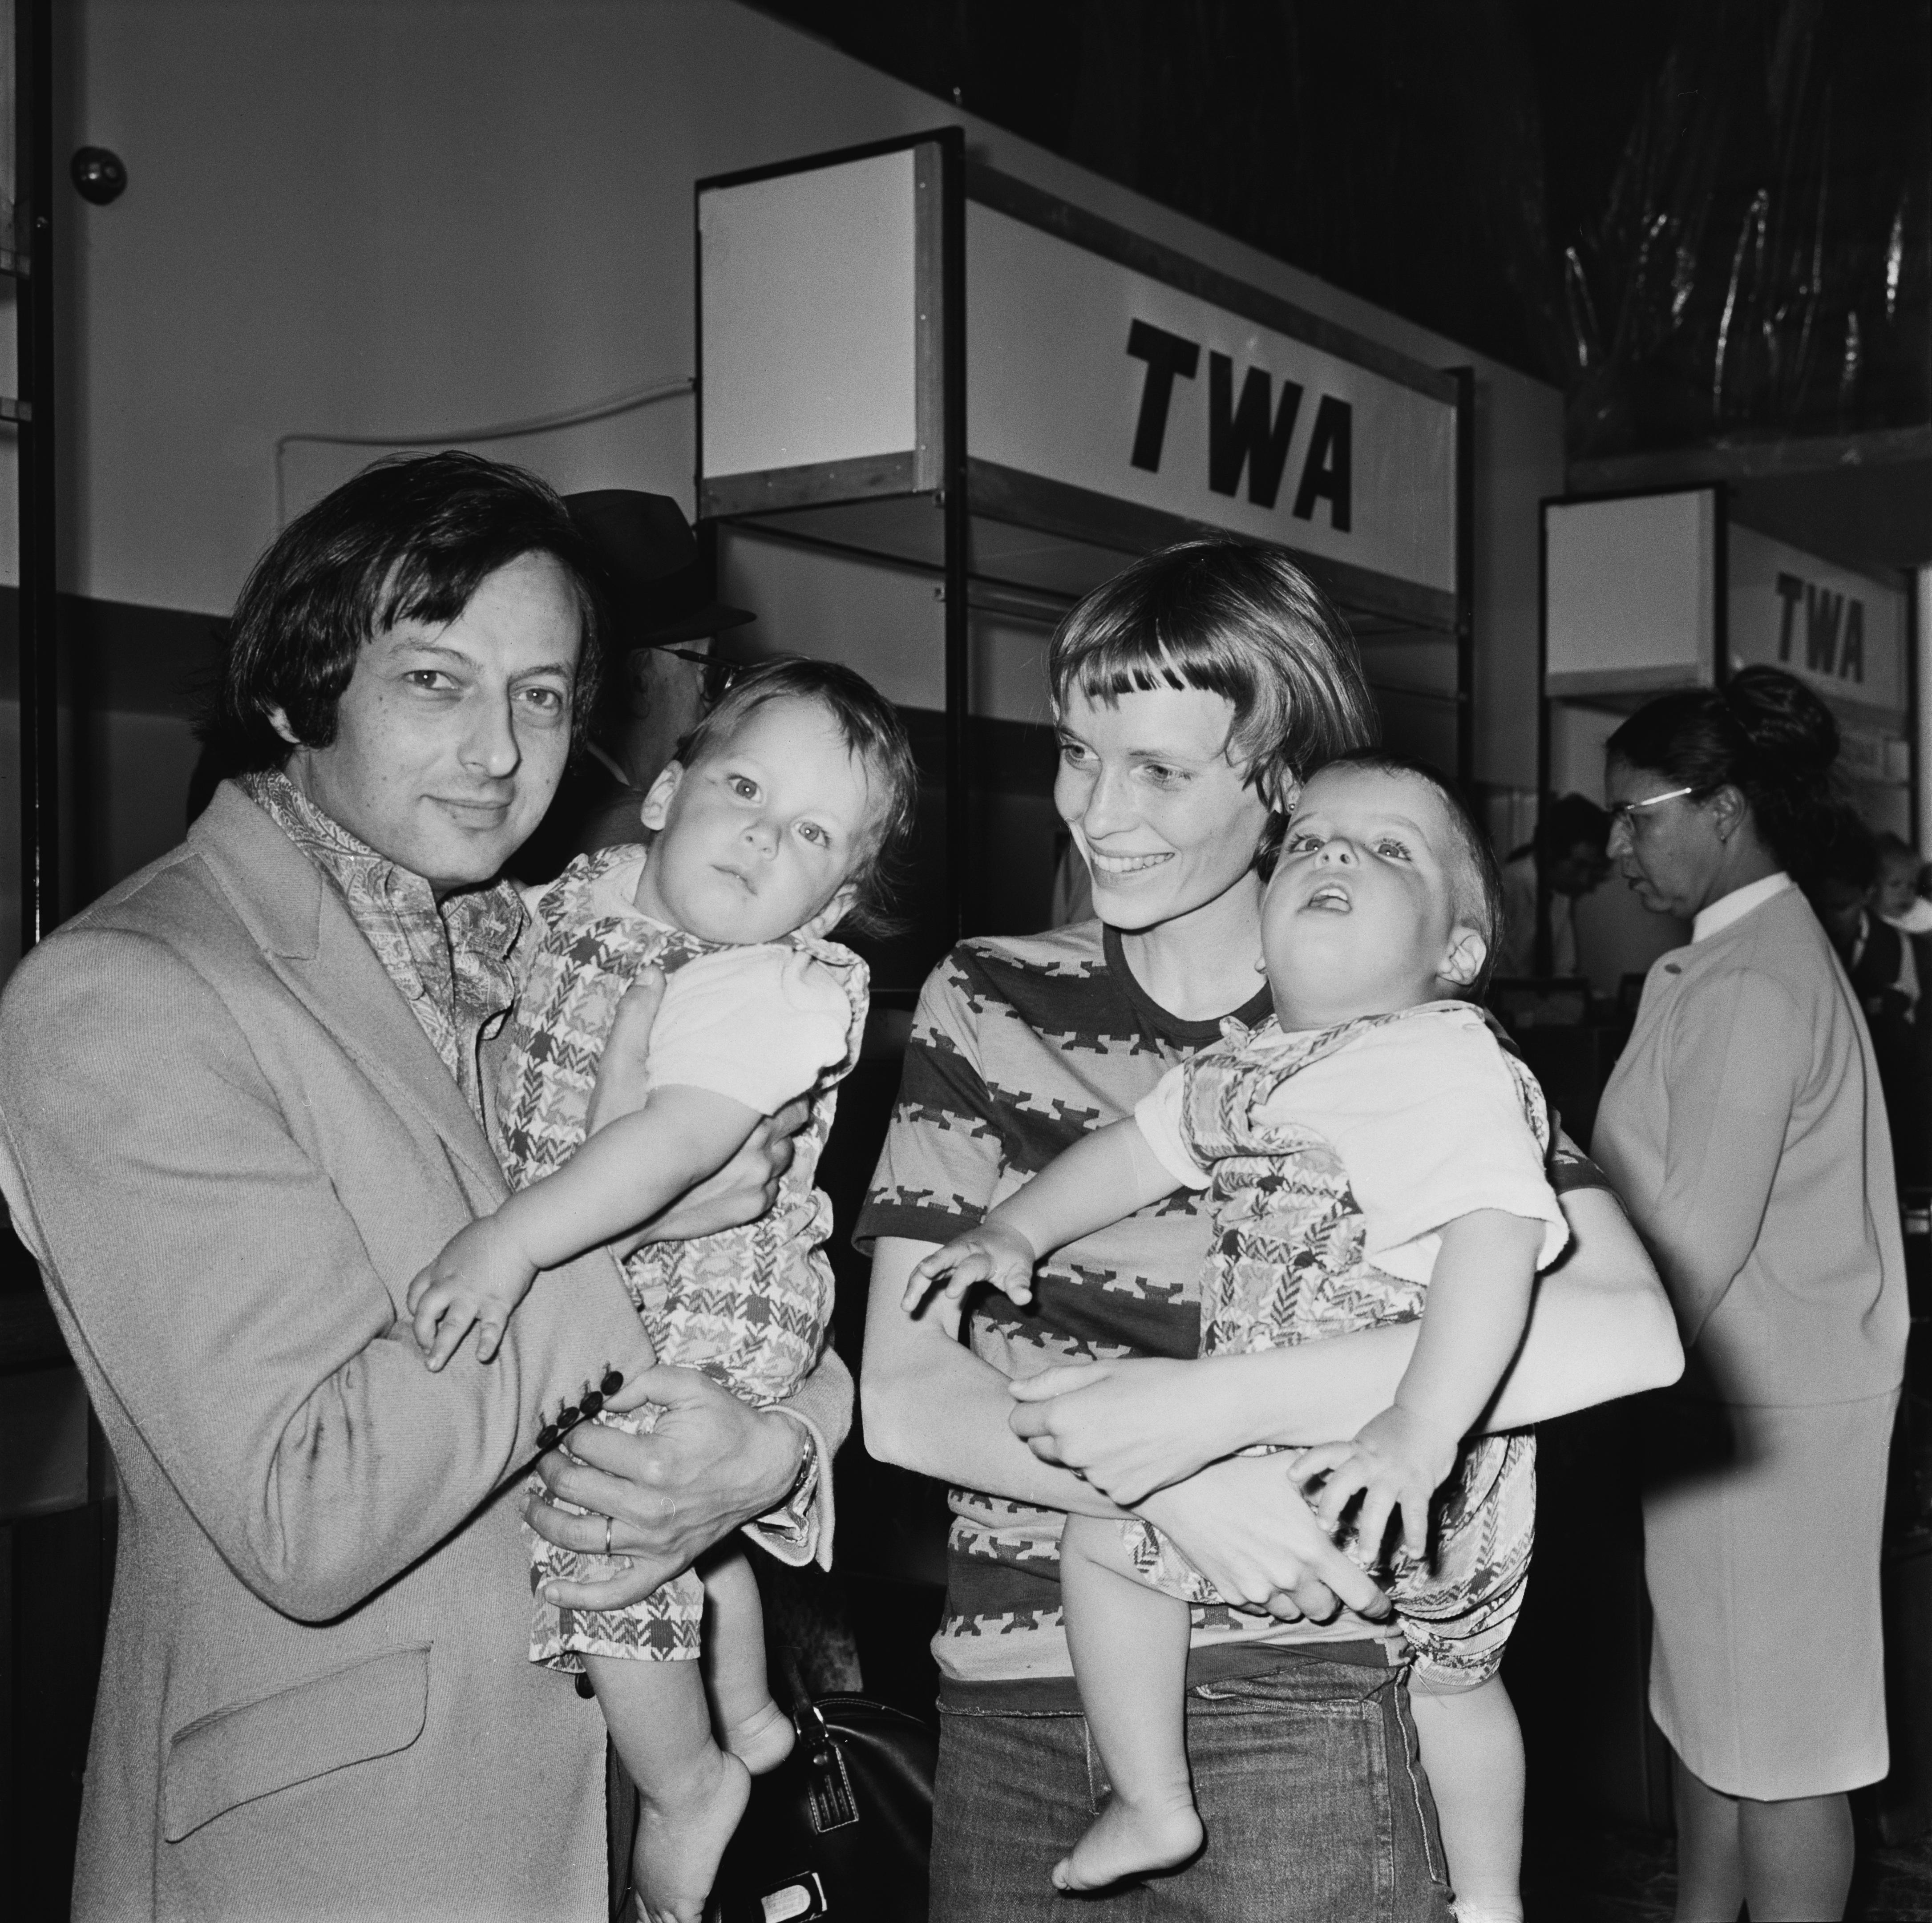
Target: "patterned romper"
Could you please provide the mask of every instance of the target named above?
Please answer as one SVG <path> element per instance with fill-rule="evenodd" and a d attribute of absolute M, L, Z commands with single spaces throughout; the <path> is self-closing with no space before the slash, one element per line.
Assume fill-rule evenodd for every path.
<path fill-rule="evenodd" d="M 1203 1051 L 1184 1064 L 1184 1135 L 1198 1162 L 1212 1169 L 1213 1238 L 1203 1288 L 1203 1354 L 1253 1352 L 1420 1318 L 1427 1286 L 1378 1270 L 1364 1258 L 1366 1220 L 1336 1152 L 1314 1128 L 1268 1118 L 1268 1101 L 1290 1077 L 1391 1023 L 1444 1019 L 1444 1004 L 1434 1004 L 1320 1030 L 1285 1034 L 1271 1020 Z M 1432 1511 L 1434 1555 L 1422 1563 L 1399 1548 L 1390 1559 L 1394 1601 L 1414 1660 L 1414 1682 L 1426 1693 L 1449 1694 L 1472 1688 L 1496 1673 L 1525 1592 L 1534 1528 L 1534 1441 L 1527 1432 L 1479 1436 L 1467 1443 Z M 1222 1600 L 1210 1584 L 1151 1524 L 1126 1523 L 1126 1544 L 1139 1572 L 1151 1585 L 1198 1606 Z M 1515 1056 L 1499 1048 L 1540 1154 L 1546 1154 L 1551 1132 L 1540 1086 Z"/>
<path fill-rule="evenodd" d="M 622 1262 L 625 1280 L 660 1362 L 698 1367 L 744 1400 L 762 1406 L 788 1398 L 820 1360 L 826 1340 L 835 1288 L 822 1245 L 832 1226 L 830 1200 L 814 1186 L 814 1172 L 833 1118 L 836 1084 L 856 1061 L 868 1003 L 866 964 L 838 944 L 794 934 L 772 946 L 802 952 L 834 976 L 850 1009 L 844 1056 L 819 1076 L 807 1122 L 772 1209 L 753 1223 L 700 1238 L 644 1246 Z M 579 1145 L 599 1060 L 622 997 L 646 964 L 671 974 L 702 956 L 734 950 L 599 902 L 599 881 L 639 859 L 637 848 L 616 848 L 576 859 L 536 901 L 542 940 L 518 1001 L 500 1090 L 506 1173 L 517 1189 L 561 1166 Z M 584 1654 L 667 1660 L 698 1656 L 704 1595 L 700 1578 L 688 1570 L 628 1608 L 609 1612 L 560 1610 L 542 1600 L 541 1586 L 549 1580 L 598 1580 L 614 1573 L 605 1558 L 560 1549 L 526 1529 L 532 1561 L 532 1660 L 580 1672 Z M 649 1404 L 629 1414 L 602 1414 L 596 1419 L 639 1433 L 653 1427 L 658 1410 Z"/>

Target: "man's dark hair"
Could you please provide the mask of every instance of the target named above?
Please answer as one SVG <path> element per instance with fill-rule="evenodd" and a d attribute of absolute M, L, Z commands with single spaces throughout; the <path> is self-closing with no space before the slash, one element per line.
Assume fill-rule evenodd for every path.
<path fill-rule="evenodd" d="M 326 748 L 335 738 L 338 706 L 362 648 L 377 634 L 405 620 L 440 625 L 458 618 L 488 577 L 526 554 L 549 554 L 562 566 L 580 610 L 582 638 L 572 700 L 573 736 L 580 736 L 596 698 L 598 609 L 580 540 L 560 497 L 538 477 L 516 467 L 456 451 L 382 459 L 332 492 L 284 528 L 250 571 L 232 616 L 218 711 L 203 735 L 225 773 L 280 766 L 292 751 L 269 716 L 278 709 L 302 746 Z"/>
<path fill-rule="evenodd" d="M 741 676 L 679 746 L 677 759 L 687 770 L 722 749 L 759 709 L 777 700 L 814 701 L 829 714 L 848 750 L 866 768 L 874 820 L 870 847 L 850 878 L 857 886 L 856 899 L 842 926 L 857 933 L 881 936 L 895 928 L 885 904 L 892 859 L 910 836 L 918 806 L 918 773 L 910 737 L 896 709 L 863 678 L 842 664 L 800 658 L 778 658 L 759 664 Z"/>
<path fill-rule="evenodd" d="M 1353 767 L 1414 779 L 1431 789 L 1442 801 L 1463 860 L 1464 873 L 1456 891 L 1456 911 L 1459 919 L 1480 934 L 1486 944 L 1485 960 L 1477 976 L 1462 991 L 1465 999 L 1481 1001 L 1496 962 L 1504 923 L 1504 888 L 1498 864 L 1489 840 L 1460 792 L 1445 775 L 1428 763 L 1376 747 L 1346 752 L 1324 764 L 1316 774 L 1340 767 Z"/>

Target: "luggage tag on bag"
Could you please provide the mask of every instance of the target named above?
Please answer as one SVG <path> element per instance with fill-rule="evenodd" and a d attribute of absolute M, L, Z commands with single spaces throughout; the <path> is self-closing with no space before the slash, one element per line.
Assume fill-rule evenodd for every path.
<path fill-rule="evenodd" d="M 814 1831 L 820 1834 L 857 1822 L 860 1816 L 842 1754 L 837 1744 L 827 1736 L 817 1744 L 808 1763 L 808 1791 L 809 1809 Z"/>
<path fill-rule="evenodd" d="M 830 1913 L 822 1884 L 815 1872 L 806 1871 L 790 1879 L 778 1888 L 765 1894 L 760 1899 L 762 1923 L 814 1923 L 814 1919 L 825 1918 Z"/>

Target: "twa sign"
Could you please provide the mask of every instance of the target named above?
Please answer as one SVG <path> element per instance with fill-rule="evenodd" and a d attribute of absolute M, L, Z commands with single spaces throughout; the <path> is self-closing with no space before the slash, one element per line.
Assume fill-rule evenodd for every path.
<path fill-rule="evenodd" d="M 1902 721 L 1906 706 L 1904 592 L 1734 524 L 1728 531 L 1730 551 L 1729 646 L 1736 664 L 1764 664 L 1780 667 L 1802 679 L 1835 705 L 1867 711 L 1865 718 Z"/>
<path fill-rule="evenodd" d="M 1444 592 L 1456 590 L 1455 408 L 1439 376 L 1361 364 L 976 202 L 968 206 L 968 443 L 975 460 L 1252 536 Z"/>

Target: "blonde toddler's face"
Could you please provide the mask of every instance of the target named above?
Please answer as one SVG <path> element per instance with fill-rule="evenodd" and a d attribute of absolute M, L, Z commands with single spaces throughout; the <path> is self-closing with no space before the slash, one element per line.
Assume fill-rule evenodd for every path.
<path fill-rule="evenodd" d="M 1426 782 L 1373 768 L 1344 766 L 1317 772 L 1302 790 L 1262 907 L 1263 954 L 1278 1018 L 1286 1028 L 1309 1029 L 1418 1005 L 1444 993 L 1443 976 L 1462 936 L 1480 940 L 1458 925 L 1456 882 L 1460 850 L 1447 807 Z"/>
<path fill-rule="evenodd" d="M 657 834 L 636 896 L 642 911 L 706 940 L 734 944 L 768 942 L 809 925 L 826 932 L 847 910 L 854 892 L 850 880 L 867 855 L 876 826 L 866 764 L 848 749 L 830 712 L 810 699 L 779 697 L 756 708 L 731 735 L 689 769 L 674 761 L 654 783 L 641 809 L 644 825 Z"/>

